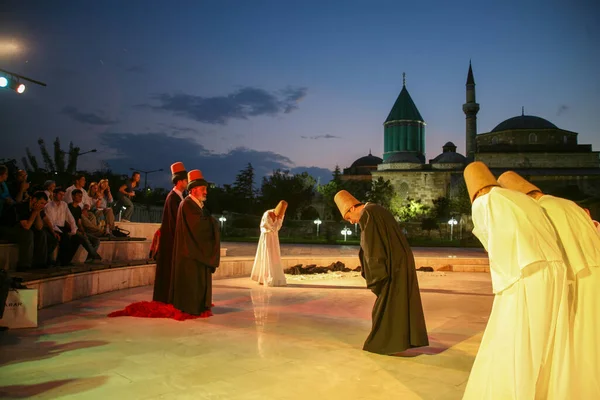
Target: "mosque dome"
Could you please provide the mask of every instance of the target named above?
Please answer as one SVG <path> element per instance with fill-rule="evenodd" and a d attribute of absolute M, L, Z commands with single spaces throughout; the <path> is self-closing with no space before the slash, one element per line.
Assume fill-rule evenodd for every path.
<path fill-rule="evenodd" d="M 462 164 L 467 162 L 466 157 L 456 152 L 456 145 L 451 142 L 447 142 L 443 147 L 443 152 L 436 157 L 430 161 L 430 163 L 451 164 Z"/>
<path fill-rule="evenodd" d="M 375 167 L 383 162 L 382 158 L 381 158 L 374 156 L 370 153 L 366 156 L 364 156 L 360 158 L 353 162 L 350 168 L 363 167 Z"/>
<path fill-rule="evenodd" d="M 497 125 L 491 132 L 496 132 L 512 130 L 524 130 L 547 129 L 558 129 L 558 127 L 549 121 L 545 119 L 535 116 L 525 115 L 521 115 L 506 120 Z"/>

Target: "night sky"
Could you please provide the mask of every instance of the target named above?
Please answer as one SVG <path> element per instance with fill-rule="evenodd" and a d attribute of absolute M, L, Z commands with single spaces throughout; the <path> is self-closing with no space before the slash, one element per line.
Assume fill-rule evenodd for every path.
<path fill-rule="evenodd" d="M 250 161 L 260 177 L 277 168 L 308 172 L 326 182 L 336 164 L 343 168 L 370 151 L 381 158 L 383 150 L 383 123 L 402 87 L 402 72 L 406 72 L 407 88 L 426 122 L 427 160 L 436 157 L 445 141 L 453 141 L 464 155 L 465 116 L 462 111 L 469 60 L 473 63 L 478 103 L 478 132 L 488 132 L 505 119 L 521 114 L 522 105 L 526 114 L 546 118 L 561 128 L 579 133 L 579 142 L 600 151 L 600 10 L 599 1 L 504 1 L 492 7 L 485 2 L 425 1 L 342 1 L 282 0 L 140 1 L 136 0 L 20 1 L 4 0 L 0 7 L 0 67 L 47 83 L 47 88 L 30 84 L 23 95 L 0 89 L 0 130 L 2 137 L 0 157 L 21 159 L 27 146 L 38 153 L 37 139 L 42 136 L 49 146 L 58 135 L 66 148 L 71 140 L 84 151 L 97 147 L 98 152 L 80 157 L 79 168 L 93 170 L 108 165 L 113 171 L 129 173 L 129 168 L 148 170 L 167 168 L 175 161 L 183 161 L 188 169 L 202 169 L 206 178 L 219 184 L 231 183 L 240 169 Z M 169 172 L 151 174 L 148 179 L 153 185 L 168 186 Z"/>

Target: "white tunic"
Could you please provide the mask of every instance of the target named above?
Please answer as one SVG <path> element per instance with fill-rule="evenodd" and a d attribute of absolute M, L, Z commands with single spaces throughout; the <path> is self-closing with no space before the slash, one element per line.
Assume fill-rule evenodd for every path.
<path fill-rule="evenodd" d="M 542 210 L 534 200 L 523 194 L 500 188 L 493 188 L 489 193 L 476 199 L 472 207 L 474 233 L 488 251 L 493 288 L 495 295 L 493 307 L 464 394 L 464 399 L 484 400 L 489 399 L 509 400 L 514 399 L 570 399 L 570 374 L 572 366 L 570 353 L 567 273 L 553 228 Z"/>
<path fill-rule="evenodd" d="M 545 210 L 559 237 L 570 277 L 573 282 L 571 310 L 571 322 L 573 341 L 573 356 L 574 362 L 573 385 L 577 390 L 575 399 L 600 399 L 600 245 L 600 238 L 592 221 L 582 208 L 572 201 L 548 195 L 544 195 L 537 200 L 541 207 Z"/>
<path fill-rule="evenodd" d="M 251 274 L 251 278 L 261 284 L 268 286 L 286 286 L 286 281 L 281 260 L 278 233 L 282 225 L 283 219 L 273 219 L 268 215 L 275 210 L 267 210 L 263 215 L 260 225 L 261 234 Z"/>

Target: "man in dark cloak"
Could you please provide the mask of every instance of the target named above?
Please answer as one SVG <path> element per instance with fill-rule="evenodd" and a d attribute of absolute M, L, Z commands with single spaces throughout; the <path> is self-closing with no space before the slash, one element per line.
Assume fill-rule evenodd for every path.
<path fill-rule="evenodd" d="M 416 347 L 429 346 L 428 338 L 419 289 L 413 254 L 409 245 L 397 222 L 389 211 L 374 203 L 363 204 L 346 191 L 342 190 L 336 194 L 334 199 L 344 219 L 352 223 L 359 223 L 361 228 L 361 240 L 359 256 L 362 268 L 361 274 L 365 279 L 368 287 L 377 297 L 372 312 L 372 330 L 365 342 L 363 349 L 370 352 L 382 354 L 394 354 Z"/>
<path fill-rule="evenodd" d="M 208 184 L 199 170 L 191 170 L 188 175 L 188 188 L 189 194 L 181 203 L 178 210 L 175 234 L 172 283 L 173 306 L 183 312 L 194 315 L 209 316 L 212 305 L 212 275 L 219 266 L 220 258 L 220 232 L 218 223 L 211 215 L 204 205 L 206 198 Z"/>
<path fill-rule="evenodd" d="M 172 179 L 174 186 L 167 196 L 164 206 L 156 259 L 156 269 L 153 296 L 153 301 L 157 301 L 165 303 L 172 303 L 172 297 L 170 297 L 171 280 L 174 242 L 175 238 L 175 231 L 178 208 L 184 197 L 183 193 L 186 189 L 188 183 L 187 174 L 184 164 L 179 161 L 171 165 Z"/>

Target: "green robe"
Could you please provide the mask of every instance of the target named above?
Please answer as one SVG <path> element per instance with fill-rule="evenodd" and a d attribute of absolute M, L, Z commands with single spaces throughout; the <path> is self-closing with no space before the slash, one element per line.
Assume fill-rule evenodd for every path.
<path fill-rule="evenodd" d="M 361 247 L 359 255 L 362 267 L 362 274 L 366 281 L 368 287 L 377 297 L 372 312 L 372 330 L 365 342 L 363 349 L 372 352 L 382 354 L 393 354 L 415 347 L 428 346 L 428 339 L 413 255 L 410 247 L 398 224 L 390 212 L 377 204 L 367 203 L 362 211 L 359 222 L 361 229 Z"/>
<path fill-rule="evenodd" d="M 220 262 L 220 232 L 218 224 L 205 207 L 202 208 L 188 195 L 181 203 L 178 210 L 177 217 L 173 257 L 173 271 L 171 284 L 174 307 L 188 314 L 199 315 L 205 311 L 210 310 L 212 301 L 212 275 L 218 267 Z"/>

